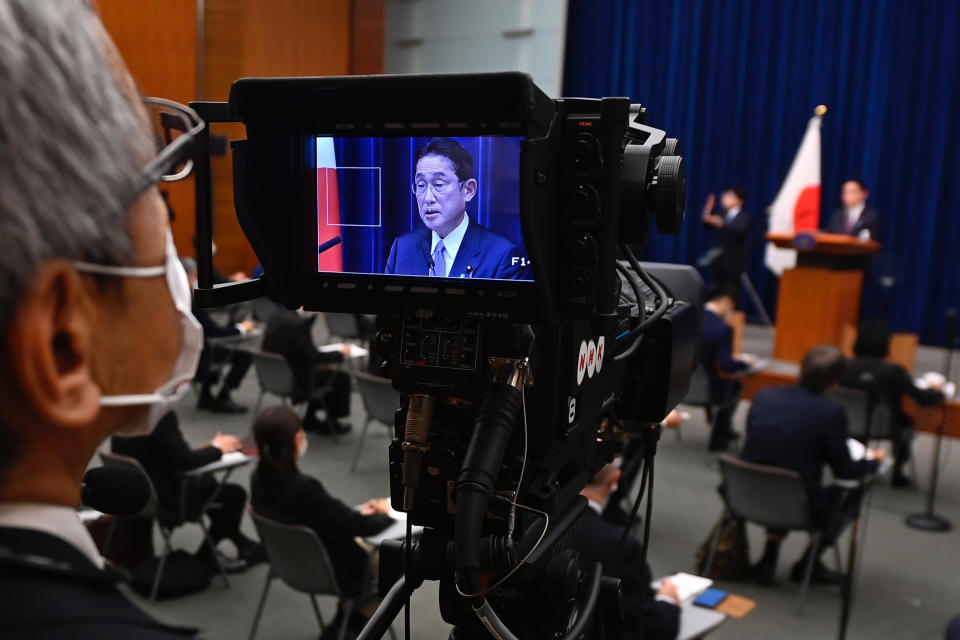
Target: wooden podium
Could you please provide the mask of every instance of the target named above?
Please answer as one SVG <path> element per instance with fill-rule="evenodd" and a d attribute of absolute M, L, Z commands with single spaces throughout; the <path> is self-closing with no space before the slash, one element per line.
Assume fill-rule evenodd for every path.
<path fill-rule="evenodd" d="M 768 233 L 767 238 L 779 248 L 796 249 L 798 253 L 796 268 L 786 270 L 781 278 L 776 319 L 776 331 L 773 357 L 779 360 L 799 362 L 810 347 L 820 344 L 841 345 L 845 326 L 857 327 L 866 259 L 880 249 L 880 244 L 872 240 L 860 240 L 853 236 L 812 232 L 793 233 Z"/>

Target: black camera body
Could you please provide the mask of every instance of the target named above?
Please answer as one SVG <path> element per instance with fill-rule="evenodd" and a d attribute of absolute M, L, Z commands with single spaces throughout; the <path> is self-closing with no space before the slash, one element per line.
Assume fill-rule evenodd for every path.
<path fill-rule="evenodd" d="M 662 233 L 679 231 L 685 208 L 685 173 L 677 142 L 644 123 L 645 110 L 623 98 L 550 100 L 524 73 L 240 79 L 231 88 L 229 103 L 193 103 L 207 122 L 241 121 L 247 138 L 233 142 L 234 196 L 238 219 L 265 272 L 258 281 L 215 286 L 211 284 L 209 161 L 201 144 L 197 165 L 198 303 L 211 307 L 265 295 L 292 309 L 377 314 L 376 358 L 403 398 L 389 455 L 392 503 L 425 531 L 419 561 L 444 567 L 443 615 L 465 638 L 482 636 L 495 614 L 479 614 L 487 599 L 506 613 L 505 624 L 522 638 L 550 637 L 570 619 L 569 606 L 601 583 L 580 570 L 566 546 L 586 504 L 578 494 L 600 467 L 614 457 L 631 431 L 650 430 L 685 394 L 695 363 L 699 309 L 695 301 L 678 299 L 647 275 L 628 247 L 644 242 L 652 219 Z M 370 140 L 371 158 L 398 158 L 397 141 L 410 140 L 411 158 L 421 138 L 479 139 L 480 163 L 489 176 L 512 161 L 507 155 L 481 155 L 516 140 L 516 174 L 501 179 L 516 188 L 520 250 L 510 258 L 533 277 L 434 277 L 393 271 L 395 242 L 387 259 L 389 221 L 407 213 L 383 207 L 384 186 L 399 188 L 384 163 L 370 167 L 342 166 L 339 157 L 358 157 L 359 141 Z M 330 171 L 336 171 L 341 197 L 351 170 L 378 176 L 374 224 L 355 224 L 350 207 L 330 208 Z M 323 164 L 321 146 L 335 136 L 336 168 Z M 339 270 L 324 268 L 324 254 L 333 247 L 342 252 Z M 571 585 L 567 600 L 546 597 L 553 583 Z M 513 580 L 483 593 L 477 575 L 488 586 L 509 573 Z M 352 254 L 363 253 L 370 266 L 358 270 Z M 332 218 L 342 231 L 325 241 Z M 469 224 L 485 216 L 478 203 Z M 396 563 L 381 576 L 398 576 Z M 412 234 L 420 221 L 410 212 Z M 498 225 L 496 210 L 485 220 Z M 441 184 L 424 190 L 437 196 Z"/>

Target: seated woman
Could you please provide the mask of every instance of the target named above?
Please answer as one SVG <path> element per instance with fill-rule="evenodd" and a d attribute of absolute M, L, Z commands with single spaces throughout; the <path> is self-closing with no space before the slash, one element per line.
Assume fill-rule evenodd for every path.
<path fill-rule="evenodd" d="M 341 591 L 348 597 L 361 596 L 370 555 L 353 538 L 377 534 L 395 522 L 389 515 L 389 502 L 384 499 L 369 501 L 358 510 L 329 494 L 318 479 L 300 472 L 296 464 L 307 450 L 307 438 L 299 418 L 293 410 L 284 406 L 266 408 L 255 419 L 253 430 L 259 453 L 258 465 L 251 478 L 251 505 L 258 515 L 287 524 L 307 525 L 315 531 L 325 546 Z"/>

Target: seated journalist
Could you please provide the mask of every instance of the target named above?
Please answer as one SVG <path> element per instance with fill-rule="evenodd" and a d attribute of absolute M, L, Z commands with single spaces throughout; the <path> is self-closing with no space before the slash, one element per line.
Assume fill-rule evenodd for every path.
<path fill-rule="evenodd" d="M 318 315 L 314 314 L 302 315 L 296 311 L 279 308 L 269 319 L 264 335 L 262 346 L 263 351 L 284 355 L 294 375 L 294 389 L 293 402 L 308 402 L 303 428 L 323 434 L 343 434 L 350 430 L 350 424 L 339 421 L 349 416 L 351 385 L 350 377 L 346 372 L 331 368 L 327 365 L 343 362 L 351 347 L 345 344 L 344 351 L 320 352 L 312 339 L 312 327 Z M 318 420 L 316 412 L 325 409 L 325 421 Z"/>
<path fill-rule="evenodd" d="M 0 6 L 0 270 L 0 478 L 0 638 L 81 638 L 154 640 L 194 636 L 195 630 L 166 626 L 137 607 L 117 587 L 120 574 L 108 569 L 76 512 L 84 471 L 101 442 L 112 435 L 149 432 L 167 404 L 185 390 L 195 371 L 202 335 L 190 311 L 190 291 L 170 234 L 167 211 L 155 182 L 181 159 L 177 145 L 158 155 L 145 104 L 90 1 L 76 0 L 49 2 L 6 0 Z"/>
<path fill-rule="evenodd" d="M 137 459 L 150 478 L 157 494 L 161 521 L 165 514 L 196 514 L 209 499 L 218 486 L 216 479 L 209 475 L 185 478 L 184 473 L 219 460 L 223 455 L 240 449 L 240 441 L 236 436 L 217 433 L 211 441 L 196 448 L 190 447 L 183 435 L 176 412 L 168 411 L 150 435 L 130 438 L 115 436 L 111 442 L 113 452 Z M 262 558 L 262 549 L 260 544 L 246 537 L 239 528 L 247 498 L 246 490 L 238 484 L 224 483 L 220 488 L 215 501 L 206 511 L 210 522 L 209 533 L 214 545 L 227 538 L 237 549 L 237 558 L 228 558 L 218 551 L 217 559 L 228 571 L 237 571 Z M 201 557 L 212 557 L 208 546 L 203 542 L 196 553 Z"/>
<path fill-rule="evenodd" d="M 799 383 L 795 385 L 762 389 L 754 397 L 748 417 L 746 437 L 741 456 L 746 461 L 796 471 L 803 479 L 811 507 L 814 524 L 822 533 L 818 556 L 834 544 L 851 519 L 860 496 L 856 491 L 847 491 L 834 485 L 822 486 L 823 467 L 829 465 L 835 477 L 842 479 L 856 479 L 876 469 L 877 461 L 884 457 L 884 450 L 869 451 L 872 460 L 852 461 L 847 445 L 848 431 L 846 412 L 840 404 L 823 394 L 837 383 L 844 371 L 845 359 L 837 347 L 822 345 L 809 349 L 802 362 Z M 773 584 L 780 545 L 787 532 L 768 530 L 765 551 L 755 570 L 756 579 L 762 584 Z M 843 575 L 826 567 L 818 557 L 815 562 L 811 580 L 815 583 L 837 584 Z M 804 554 L 794 565 L 791 572 L 791 580 L 801 582 L 806 561 L 813 549 L 808 546 Z"/>
<path fill-rule="evenodd" d="M 745 354 L 738 357 L 733 355 L 733 329 L 726 322 L 735 309 L 734 291 L 728 287 L 720 286 L 710 290 L 704 309 L 701 328 L 700 362 L 708 378 L 711 400 L 717 407 L 717 417 L 710 416 L 713 423 L 708 446 L 711 451 L 722 451 L 739 436 L 732 428 L 731 422 L 739 400 L 742 385 L 733 375 L 748 369 L 754 361 L 753 357 Z"/>
<path fill-rule="evenodd" d="M 616 490 L 620 477 L 620 469 L 614 462 L 602 467 L 591 483 L 580 492 L 589 500 L 589 507 L 584 520 L 575 531 L 571 545 L 580 555 L 580 561 L 584 567 L 600 561 L 605 575 L 621 579 L 623 619 L 621 625 L 616 628 L 608 628 L 606 637 L 612 640 L 626 640 L 642 636 L 647 640 L 674 640 L 679 632 L 680 611 L 677 588 L 670 580 L 664 579 L 656 593 L 651 586 L 652 576 L 649 565 L 641 563 L 641 544 L 632 536 L 628 535 L 621 553 L 620 546 L 623 528 L 604 519 L 601 514 L 611 494 Z M 642 629 L 640 620 L 641 610 L 643 614 Z"/>
<path fill-rule="evenodd" d="M 236 323 L 220 323 L 207 310 L 197 305 L 194 300 L 191 311 L 203 327 L 204 342 L 196 378 L 202 385 L 197 405 L 198 409 L 230 414 L 247 412 L 247 407 L 237 404 L 230 395 L 242 382 L 252 364 L 253 358 L 251 352 L 240 349 L 232 349 L 209 339 L 214 338 L 236 337 L 249 333 L 254 327 L 253 321 L 247 320 Z M 191 290 L 196 288 L 198 279 L 196 262 L 190 258 L 183 258 L 182 262 L 190 282 Z M 213 369 L 216 364 L 228 364 L 229 368 L 221 384 L 220 373 Z M 219 383 L 221 387 L 217 393 L 213 393 L 213 387 Z"/>
<path fill-rule="evenodd" d="M 889 352 L 890 332 L 885 322 L 877 318 L 861 322 L 854 350 L 855 357 L 848 362 L 839 384 L 845 387 L 870 390 L 863 379 L 865 373 L 873 376 L 877 400 L 889 407 L 893 420 L 893 436 L 894 470 L 891 483 L 894 488 L 910 487 L 913 483 L 903 470 L 905 464 L 909 461 L 913 436 L 913 421 L 903 408 L 903 397 L 911 397 L 919 406 L 932 406 L 940 403 L 945 399 L 940 387 L 924 389 L 918 388 L 904 367 L 896 363 L 885 361 Z"/>
<path fill-rule="evenodd" d="M 254 510 L 261 516 L 287 524 L 305 525 L 313 529 L 323 543 L 330 558 L 341 591 L 348 597 L 362 596 L 373 588 L 364 577 L 370 576 L 371 555 L 355 541 L 355 537 L 365 537 L 379 533 L 392 524 L 389 501 L 385 499 L 370 500 L 357 510 L 331 495 L 317 478 L 303 473 L 298 469 L 298 462 L 306 452 L 308 441 L 298 416 L 288 407 L 278 406 L 265 409 L 256 418 L 253 429 L 259 453 L 258 464 L 251 478 L 251 503 Z M 359 608 L 359 614 L 371 614 L 376 600 Z M 362 620 L 351 620 L 351 626 L 362 626 Z M 339 628 L 336 620 L 329 628 Z"/>
<path fill-rule="evenodd" d="M 521 249 L 512 242 L 480 225 L 467 214 L 466 206 L 476 195 L 478 187 L 472 156 L 452 138 L 433 138 L 415 153 L 416 166 L 412 189 L 424 227 L 396 238 L 392 244 L 384 273 L 459 278 L 532 279 L 529 263 Z"/>

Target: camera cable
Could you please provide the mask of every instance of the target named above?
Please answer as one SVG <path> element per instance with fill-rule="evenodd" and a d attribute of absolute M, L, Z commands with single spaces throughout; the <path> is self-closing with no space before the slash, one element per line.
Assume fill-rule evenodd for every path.
<path fill-rule="evenodd" d="M 669 297 L 662 285 L 646 273 L 627 244 L 620 246 L 621 251 L 642 282 L 648 286 L 656 295 L 659 299 L 658 305 L 652 313 L 631 330 L 617 338 L 617 345 L 624 344 L 632 337 L 636 338 L 625 350 L 614 356 L 614 361 L 621 361 L 630 357 L 639 346 L 641 334 L 650 326 L 661 318 L 666 312 L 669 305 Z M 636 284 L 628 277 L 628 281 L 634 288 Z M 639 308 L 640 302 L 639 296 L 637 302 Z"/>

